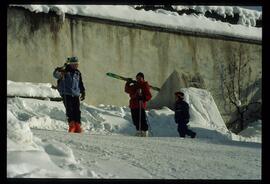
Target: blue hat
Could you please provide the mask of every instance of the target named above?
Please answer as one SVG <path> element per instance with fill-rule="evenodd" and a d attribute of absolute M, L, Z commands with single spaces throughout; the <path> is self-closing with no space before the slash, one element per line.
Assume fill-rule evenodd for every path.
<path fill-rule="evenodd" d="M 77 57 L 73 56 L 74 57 L 68 57 L 66 61 L 66 64 L 78 64 L 79 62 Z"/>

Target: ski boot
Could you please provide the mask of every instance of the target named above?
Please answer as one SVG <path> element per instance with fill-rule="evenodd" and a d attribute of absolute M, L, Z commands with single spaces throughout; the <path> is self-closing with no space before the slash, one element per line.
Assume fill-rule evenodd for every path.
<path fill-rule="evenodd" d="M 194 132 L 195 133 L 191 135 L 191 138 L 195 138 L 196 137 L 196 133 Z"/>
<path fill-rule="evenodd" d="M 74 133 L 76 129 L 76 126 L 74 121 L 70 121 L 69 124 L 69 128 L 68 132 L 70 132 Z"/>
<path fill-rule="evenodd" d="M 148 137 L 149 135 L 148 131 L 142 131 L 141 136 L 144 137 Z"/>
<path fill-rule="evenodd" d="M 142 135 L 142 131 L 137 131 L 135 134 L 135 136 L 141 137 Z"/>
<path fill-rule="evenodd" d="M 81 124 L 79 122 L 75 122 L 75 131 L 73 132 L 77 133 L 81 133 L 82 131 Z"/>

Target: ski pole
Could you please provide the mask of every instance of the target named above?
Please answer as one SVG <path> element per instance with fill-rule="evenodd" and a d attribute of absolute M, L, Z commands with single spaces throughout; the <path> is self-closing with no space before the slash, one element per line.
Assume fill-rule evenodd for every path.
<path fill-rule="evenodd" d="M 68 122 L 68 126 L 69 124 L 67 113 L 67 107 L 68 109 L 67 104 L 66 96 L 65 89 L 66 91 L 65 86 L 65 76 L 64 74 L 62 81 L 63 79 L 63 84 L 64 90 L 63 91 L 64 95 L 63 93 L 64 97 L 64 100 L 63 98 L 65 109 L 66 107 L 66 118 Z"/>
<path fill-rule="evenodd" d="M 141 107 L 142 109 L 141 104 L 141 100 L 139 100 L 139 131 L 141 135 Z M 139 89 L 139 94 L 141 94 L 141 89 Z"/>

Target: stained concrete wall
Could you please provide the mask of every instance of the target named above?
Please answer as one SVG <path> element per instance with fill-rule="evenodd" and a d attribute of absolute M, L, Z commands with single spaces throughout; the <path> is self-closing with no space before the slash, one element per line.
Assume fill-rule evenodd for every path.
<path fill-rule="evenodd" d="M 141 29 L 93 21 L 91 18 L 76 17 L 66 16 L 64 23 L 55 13 L 31 13 L 30 11 L 20 8 L 11 7 L 8 9 L 7 30 L 8 31 L 7 38 L 7 80 L 26 82 L 44 82 L 57 83 L 52 76 L 53 69 L 57 66 L 61 66 L 65 62 L 65 58 L 72 55 L 76 55 L 80 61 L 79 68 L 83 75 L 83 79 L 86 89 L 86 102 L 93 105 L 102 104 L 128 105 L 128 95 L 124 93 L 124 82 L 109 78 L 104 73 L 111 72 L 130 77 L 135 77 L 136 73 L 140 71 L 145 74 L 145 78 L 151 85 L 161 87 L 176 70 L 184 82 L 178 86 L 185 87 L 193 86 L 208 89 L 212 94 L 225 120 L 229 118 L 228 110 L 225 110 L 224 91 L 224 76 L 227 77 L 224 73 L 232 60 L 232 57 L 237 55 L 241 52 L 244 57 L 249 58 L 249 64 L 250 71 L 247 79 L 253 83 L 261 78 L 261 45 L 216 39 L 191 36 L 177 33 L 162 32 L 151 30 Z M 157 93 L 152 91 L 154 100 Z"/>

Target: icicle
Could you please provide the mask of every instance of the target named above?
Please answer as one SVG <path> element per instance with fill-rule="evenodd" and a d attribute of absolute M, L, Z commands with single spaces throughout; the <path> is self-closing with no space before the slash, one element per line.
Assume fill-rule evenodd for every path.
<path fill-rule="evenodd" d="M 61 18 L 63 24 L 65 20 L 65 14 L 64 11 L 61 15 Z"/>

